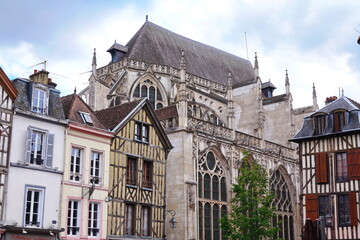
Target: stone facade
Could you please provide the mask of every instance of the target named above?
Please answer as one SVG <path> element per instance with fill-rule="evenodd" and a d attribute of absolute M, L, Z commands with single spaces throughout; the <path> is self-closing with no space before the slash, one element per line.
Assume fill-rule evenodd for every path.
<path fill-rule="evenodd" d="M 243 150 L 248 149 L 253 157 L 267 169 L 275 190 L 284 191 L 285 200 L 280 197 L 274 201 L 288 201 L 291 210 L 278 208 L 279 219 L 284 220 L 283 229 L 289 229 L 280 236 L 286 239 L 298 239 L 300 234 L 298 209 L 299 177 L 298 162 L 294 145 L 288 141 L 302 125 L 297 125 L 303 117 L 317 109 L 315 91 L 313 105 L 299 109 L 293 109 L 288 74 L 285 75 L 286 93 L 278 96 L 265 95 L 266 88 L 259 75 L 259 65 L 256 56 L 254 67 L 248 61 L 203 44 L 191 40 L 171 32 L 147 21 L 125 47 L 116 43 L 108 50 L 112 55 L 112 61 L 105 66 L 96 69 L 96 57 L 94 51 L 93 72 L 89 80 L 89 86 L 80 93 L 94 110 L 104 109 L 110 106 L 124 103 L 143 97 L 148 97 L 150 102 L 157 109 L 157 114 L 174 148 L 169 155 L 167 165 L 166 193 L 167 209 L 175 210 L 178 224 L 175 229 L 166 228 L 167 239 L 220 239 L 224 236 L 218 228 L 217 219 L 226 213 L 228 203 L 231 197 L 231 184 L 235 182 L 240 165 Z M 283 190 L 277 189 L 281 182 L 284 186 Z M 208 164 L 215 167 L 209 169 Z"/>

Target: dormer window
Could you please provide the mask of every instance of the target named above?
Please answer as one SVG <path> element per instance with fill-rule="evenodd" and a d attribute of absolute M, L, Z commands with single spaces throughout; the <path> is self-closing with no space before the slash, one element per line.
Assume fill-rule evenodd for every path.
<path fill-rule="evenodd" d="M 80 111 L 79 113 L 84 123 L 88 125 L 93 125 L 93 122 L 91 117 L 89 113 L 83 112 Z"/>
<path fill-rule="evenodd" d="M 334 132 L 342 131 L 343 128 L 345 124 L 345 112 L 343 111 L 337 111 L 339 112 L 334 112 L 333 115 L 333 123 L 334 129 L 333 127 Z"/>
<path fill-rule="evenodd" d="M 32 99 L 32 106 L 31 111 L 42 114 L 47 114 L 47 92 L 43 90 L 38 88 L 34 88 Z"/>
<path fill-rule="evenodd" d="M 314 134 L 316 135 L 323 134 L 325 129 L 325 115 L 318 115 L 314 117 Z"/>

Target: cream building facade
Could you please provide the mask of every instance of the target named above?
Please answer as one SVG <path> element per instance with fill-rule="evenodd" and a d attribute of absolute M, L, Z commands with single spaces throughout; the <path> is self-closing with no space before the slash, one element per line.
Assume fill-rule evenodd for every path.
<path fill-rule="evenodd" d="M 278 236 L 288 239 L 297 239 L 300 235 L 298 200 L 299 196 L 299 167 L 294 144 L 288 141 L 300 127 L 304 116 L 317 109 L 316 92 L 313 88 L 313 105 L 297 109 L 293 109 L 288 72 L 285 73 L 284 81 L 286 92 L 280 95 L 273 95 L 274 86 L 269 82 L 262 82 L 259 73 L 259 63 L 256 55 L 254 66 L 248 61 L 220 50 L 179 35 L 147 21 L 125 46 L 115 43 L 108 51 L 111 55 L 111 63 L 97 69 L 95 51 L 92 66 L 93 70 L 87 87 L 79 95 L 84 98 L 92 109 L 98 110 L 146 97 L 154 108 L 174 148 L 169 155 L 167 163 L 166 193 L 167 209 L 176 211 L 178 226 L 174 229 L 166 228 L 167 239 L 223 239 L 224 236 L 219 227 L 217 220 L 228 211 L 228 204 L 231 198 L 231 186 L 237 176 L 237 169 L 241 165 L 242 151 L 246 148 L 268 171 L 272 188 L 278 193 L 274 205 L 278 211 L 278 221 L 282 222 L 282 231 Z"/>
<path fill-rule="evenodd" d="M 78 95 L 75 93 L 61 98 L 65 113 L 65 117 L 70 121 L 66 128 L 65 143 L 64 174 L 63 176 L 61 198 L 61 226 L 64 230 L 61 234 L 61 239 L 107 239 L 107 210 L 108 206 L 109 174 L 110 142 L 113 135 L 101 124 L 92 111 Z"/>

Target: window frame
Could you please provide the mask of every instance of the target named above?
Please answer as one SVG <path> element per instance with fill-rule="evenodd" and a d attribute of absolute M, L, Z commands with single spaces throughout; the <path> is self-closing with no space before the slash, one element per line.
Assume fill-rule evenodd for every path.
<path fill-rule="evenodd" d="M 324 217 L 324 219 L 326 219 L 331 216 L 332 212 L 331 211 L 331 207 L 330 196 L 328 195 L 321 195 L 323 196 L 318 196 L 317 201 L 318 199 L 318 204 L 317 208 L 318 212 L 318 217 Z M 326 226 L 331 226 L 331 224 L 325 222 Z"/>
<path fill-rule="evenodd" d="M 38 166 L 48 168 L 52 168 L 54 145 L 54 139 L 55 135 L 54 134 L 50 134 L 48 130 L 38 128 L 30 126 L 27 127 L 26 140 L 25 158 L 24 162 L 25 162 L 32 165 L 33 166 Z M 42 135 L 41 150 L 41 158 L 35 157 L 34 158 L 35 153 L 35 149 L 34 145 L 38 145 L 38 140 L 37 136 L 40 134 Z"/>
<path fill-rule="evenodd" d="M 136 230 L 136 204 L 132 203 L 125 203 L 125 207 L 124 226 L 124 235 L 127 236 L 135 236 Z M 131 219 L 129 222 L 129 217 L 131 217 Z M 131 209 L 131 212 L 128 211 Z"/>
<path fill-rule="evenodd" d="M 43 224 L 44 206 L 45 196 L 45 187 L 34 186 L 30 185 L 26 185 L 25 187 L 24 204 L 23 215 L 24 213 L 23 222 L 23 226 L 28 227 L 30 227 L 41 228 Z M 34 203 L 35 205 L 34 198 L 35 198 L 34 194 L 32 194 L 30 202 L 30 209 L 28 209 L 28 197 L 29 192 L 35 193 L 35 192 L 39 193 L 38 200 L 37 212 L 35 214 L 34 211 Z M 33 221 L 31 221 L 31 224 L 29 220 L 29 225 L 27 222 L 27 217 L 29 213 L 29 219 L 33 220 L 34 214 L 38 215 L 37 216 L 37 220 L 35 225 Z M 28 210 L 30 210 L 29 212 L 28 214 Z"/>
<path fill-rule="evenodd" d="M 337 197 L 337 203 L 338 223 L 340 227 L 349 226 L 351 225 L 351 218 L 350 207 L 349 194 L 339 194 Z M 346 222 L 346 216 L 348 216 L 348 222 Z M 344 206 L 340 207 L 341 203 Z M 341 211 L 344 210 L 344 212 Z M 344 221 L 341 220 L 343 219 Z"/>
<path fill-rule="evenodd" d="M 140 235 L 144 237 L 151 237 L 152 232 L 151 229 L 152 221 L 151 223 L 152 216 L 151 218 L 152 212 L 151 206 L 143 205 L 141 207 L 141 214 L 140 229 L 141 233 Z M 147 215 L 145 217 L 144 210 L 148 210 Z"/>
<path fill-rule="evenodd" d="M 337 152 L 335 153 L 336 171 L 336 182 L 345 182 L 349 181 L 348 161 L 347 153 L 345 152 Z M 341 156 L 339 155 L 345 156 L 345 159 L 343 158 L 339 161 L 338 156 Z M 342 168 L 341 176 L 339 176 L 339 172 Z M 341 165 L 340 167 L 339 163 L 341 160 Z"/>
<path fill-rule="evenodd" d="M 92 126 L 94 125 L 93 121 L 91 117 L 90 113 L 79 111 L 79 113 L 81 117 L 84 124 Z"/>
<path fill-rule="evenodd" d="M 85 149 L 82 147 L 73 145 L 71 148 L 70 160 L 69 179 L 70 181 L 74 182 L 81 183 L 83 179 L 83 166 Z M 80 155 L 79 158 L 79 164 L 75 163 L 74 156 L 74 151 L 77 150 Z M 76 166 L 79 165 L 79 171 L 76 170 Z M 79 180 L 76 180 L 77 176 Z M 76 157 L 77 159 L 77 156 Z"/>
<path fill-rule="evenodd" d="M 332 113 L 333 117 L 333 130 L 334 132 L 338 132 L 342 131 L 344 127 L 346 124 L 346 116 L 345 111 L 336 111 Z"/>
<path fill-rule="evenodd" d="M 33 87 L 31 99 L 31 111 L 36 113 L 43 114 L 48 114 L 48 90 L 46 90 L 37 86 L 35 87 Z M 43 93 L 43 96 L 40 97 L 40 94 Z M 42 105 L 41 103 L 42 100 Z"/>
<path fill-rule="evenodd" d="M 135 141 L 147 144 L 149 144 L 150 134 L 150 124 L 138 121 L 135 121 L 134 124 L 134 139 Z"/>
<path fill-rule="evenodd" d="M 131 156 L 127 156 L 126 174 L 126 185 L 135 186 L 137 186 L 137 181 L 138 163 L 138 158 Z"/>
<path fill-rule="evenodd" d="M 142 186 L 143 188 L 152 189 L 153 179 L 153 162 L 148 160 L 144 160 L 143 163 L 142 181 Z"/>
<path fill-rule="evenodd" d="M 100 236 L 100 224 L 101 204 L 98 202 L 91 202 L 93 201 L 89 202 L 88 215 L 88 227 L 87 225 L 88 231 L 88 237 L 92 237 L 97 238 Z M 97 209 L 96 210 L 94 209 L 95 205 Z M 94 233 L 94 232 L 96 232 L 95 236 Z"/>
<path fill-rule="evenodd" d="M 67 211 L 67 217 L 66 232 L 68 236 L 79 236 L 80 232 L 80 228 L 81 210 L 81 201 L 76 199 L 70 199 L 68 200 Z M 76 220 L 76 224 L 74 226 L 74 219 Z M 75 203 L 77 203 L 77 206 L 75 210 L 75 207 Z M 69 222 L 70 220 L 70 224 L 69 226 Z M 73 234 L 74 232 L 75 230 L 75 234 Z"/>
<path fill-rule="evenodd" d="M 319 114 L 313 117 L 314 129 L 314 135 L 320 135 L 324 133 L 325 132 L 326 124 L 326 115 L 324 114 Z"/>
<path fill-rule="evenodd" d="M 100 185 L 102 184 L 102 180 L 103 156 L 103 152 L 94 150 L 91 150 L 90 167 L 90 179 L 92 179 L 93 180 L 96 176 L 97 180 L 94 184 L 96 185 Z M 96 167 L 96 159 L 94 159 L 94 155 L 97 154 L 98 154 L 98 167 Z M 98 170 L 98 174 L 96 174 L 96 170 Z M 95 168 L 94 165 L 94 160 L 95 162 Z"/>

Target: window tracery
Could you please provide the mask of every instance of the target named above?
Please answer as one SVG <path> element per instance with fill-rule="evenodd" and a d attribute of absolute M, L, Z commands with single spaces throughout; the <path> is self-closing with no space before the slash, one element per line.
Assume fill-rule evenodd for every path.
<path fill-rule="evenodd" d="M 196 103 L 194 99 L 193 101 L 188 103 L 188 115 L 195 118 L 200 119 L 204 121 L 209 122 L 216 125 L 225 127 L 226 125 L 214 111 L 208 108 Z"/>
<path fill-rule="evenodd" d="M 198 199 L 199 197 L 198 205 L 199 213 L 198 211 L 199 237 L 200 240 L 216 240 L 225 239 L 224 234 L 220 228 L 219 219 L 227 214 L 227 207 L 226 178 L 224 170 L 219 160 L 212 151 L 209 151 L 198 160 Z"/>
<path fill-rule="evenodd" d="M 270 179 L 270 189 L 275 193 L 275 198 L 272 203 L 272 207 L 275 208 L 275 211 L 278 217 L 273 219 L 273 225 L 275 226 L 279 223 L 278 227 L 280 228 L 278 235 L 279 238 L 283 238 L 286 240 L 294 240 L 294 216 L 292 204 L 291 197 L 288 186 L 283 176 L 279 170 L 277 169 Z"/>
<path fill-rule="evenodd" d="M 149 99 L 151 106 L 155 109 L 159 109 L 165 106 L 165 102 L 163 96 L 159 87 L 157 86 L 155 82 L 154 82 L 149 79 L 147 79 L 143 81 L 138 82 L 136 86 L 133 93 L 132 97 L 136 99 L 139 98 L 143 98 L 147 97 Z"/>

